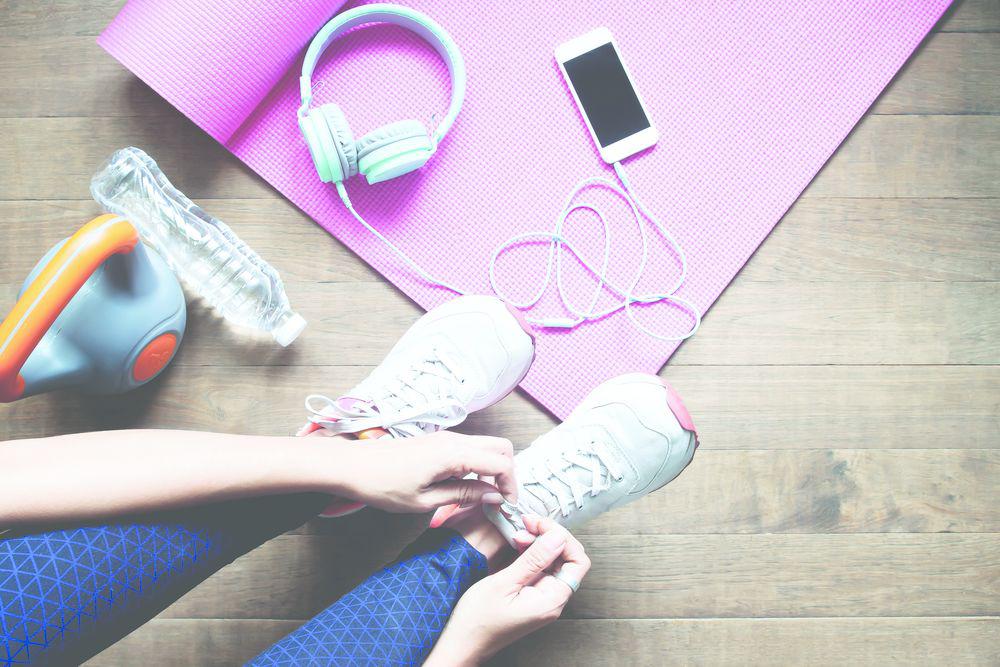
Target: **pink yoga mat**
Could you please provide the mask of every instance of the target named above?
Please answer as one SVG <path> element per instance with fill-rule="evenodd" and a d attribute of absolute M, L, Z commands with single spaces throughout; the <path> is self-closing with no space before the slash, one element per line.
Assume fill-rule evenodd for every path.
<path fill-rule="evenodd" d="M 625 163 L 639 196 L 659 215 L 689 254 L 690 276 L 680 293 L 706 311 L 884 88 L 949 5 L 951 0 L 845 0 L 817 3 L 786 0 L 741 3 L 634 0 L 474 3 L 446 0 L 406 0 L 444 25 L 462 48 L 468 67 L 468 93 L 462 114 L 432 162 L 417 173 L 372 187 L 355 178 L 348 187 L 358 210 L 431 272 L 474 291 L 488 293 L 487 262 L 496 245 L 514 233 L 550 228 L 566 195 L 580 178 L 601 174 L 614 178 L 597 155 L 552 57 L 554 46 L 603 24 L 613 31 L 662 138 L 657 146 Z M 345 212 L 333 188 L 318 181 L 296 123 L 300 56 L 314 33 L 339 7 L 337 0 L 287 3 L 256 0 L 130 0 L 98 40 L 101 45 L 314 219 L 427 309 L 452 297 L 414 278 Z M 362 28 L 333 45 L 315 75 L 316 103 L 338 102 L 358 135 L 392 119 L 415 118 L 428 124 L 447 107 L 447 71 L 434 52 L 420 40 L 392 26 Z M 572 331 L 539 332 L 537 361 L 521 386 L 561 418 L 598 382 L 627 371 L 657 372 L 677 347 L 642 335 L 620 313 Z M 608 204 L 615 241 L 612 276 L 624 281 L 633 269 L 639 241 L 627 209 L 602 192 L 585 195 Z M 512 253 L 499 265 L 501 282 L 517 294 L 530 294 L 543 272 L 544 246 L 527 246 Z M 652 290 L 676 277 L 677 259 L 654 237 L 653 267 L 639 287 Z M 640 309 L 643 322 L 664 332 L 682 332 L 688 323 L 680 313 L 664 305 Z M 581 212 L 567 231 L 596 261 L 599 239 L 596 220 Z M 570 293 L 582 304 L 590 286 L 577 266 L 569 272 Z M 551 295 L 535 311 L 562 315 Z"/>

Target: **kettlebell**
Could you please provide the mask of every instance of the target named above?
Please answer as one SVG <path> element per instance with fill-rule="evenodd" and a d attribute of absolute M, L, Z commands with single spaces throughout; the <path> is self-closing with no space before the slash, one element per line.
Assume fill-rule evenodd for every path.
<path fill-rule="evenodd" d="M 129 391 L 154 379 L 172 359 L 185 330 L 186 310 L 183 293 L 176 277 L 159 254 L 143 245 L 134 226 L 120 216 L 102 214 L 50 249 L 27 277 L 15 305 L 0 326 L 0 402 L 7 402 L 59 388 L 75 387 L 89 393 L 112 394 Z"/>

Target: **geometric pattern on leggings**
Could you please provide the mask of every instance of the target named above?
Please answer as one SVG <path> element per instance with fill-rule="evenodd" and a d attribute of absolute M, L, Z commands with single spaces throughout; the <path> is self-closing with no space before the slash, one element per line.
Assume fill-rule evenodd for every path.
<path fill-rule="evenodd" d="M 433 647 L 458 600 L 468 587 L 487 572 L 486 558 L 460 537 L 451 537 L 441 546 L 428 552 L 415 555 L 374 574 L 331 606 L 255 658 L 250 665 L 348 665 L 352 666 L 385 665 L 420 665 Z"/>
<path fill-rule="evenodd" d="M 0 540 L 0 667 L 28 664 L 44 650 L 73 632 L 83 632 L 111 610 L 120 607 L 152 587 L 165 575 L 184 571 L 210 549 L 213 545 L 202 530 L 192 530 L 179 525 L 155 525 L 144 524 L 82 527 Z"/>

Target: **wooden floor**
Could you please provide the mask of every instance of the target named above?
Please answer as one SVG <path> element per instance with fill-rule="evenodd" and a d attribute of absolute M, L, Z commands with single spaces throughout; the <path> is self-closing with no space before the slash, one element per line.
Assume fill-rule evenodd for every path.
<path fill-rule="evenodd" d="M 498 664 L 538 665 L 783 664 L 1000 664 L 1000 74 L 1000 1 L 968 0 L 952 11 L 710 312 L 698 337 L 684 345 L 663 372 L 683 394 L 700 427 L 702 446 L 692 467 L 666 490 L 593 523 L 580 531 L 595 567 L 561 622 L 502 656 Z M 0 408 L 0 439 L 136 426 L 286 434 L 303 420 L 302 398 L 308 391 L 345 389 L 368 372 L 419 310 L 98 48 L 93 38 L 115 13 L 122 0 L 5 0 L 0 12 L 0 303 L 13 303 L 18 283 L 46 249 L 99 211 L 88 195 L 89 177 L 114 149 L 134 143 L 152 153 L 179 187 L 223 219 L 282 271 L 292 301 L 311 323 L 303 339 L 287 350 L 235 336 L 202 306 L 191 304 L 188 336 L 178 358 L 161 381 L 121 399 L 44 396 Z M 100 665 L 231 664 L 249 657 L 314 613 L 399 550 L 424 518 L 364 515 L 333 526 L 316 523 L 265 545 L 228 567 L 93 662 Z M 507 435 L 522 447 L 552 422 L 522 395 L 470 419 L 463 430 Z"/>

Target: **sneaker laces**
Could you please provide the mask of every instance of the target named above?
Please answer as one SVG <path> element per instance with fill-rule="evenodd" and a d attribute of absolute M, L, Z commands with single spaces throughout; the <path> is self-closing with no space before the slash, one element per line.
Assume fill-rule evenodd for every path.
<path fill-rule="evenodd" d="M 621 468 L 608 447 L 598 440 L 590 440 L 579 444 L 575 443 L 531 466 L 521 480 L 523 490 L 545 509 L 545 514 L 550 514 L 557 506 L 563 517 L 570 515 L 574 504 L 577 510 L 582 509 L 585 495 L 596 496 L 611 488 L 612 484 L 625 478 Z M 519 500 L 519 505 L 534 510 L 529 498 Z M 585 472 L 590 474 L 587 482 Z"/>
<path fill-rule="evenodd" d="M 410 437 L 450 427 L 462 422 L 468 414 L 465 404 L 457 395 L 466 380 L 457 370 L 459 365 L 451 360 L 448 354 L 434 345 L 427 355 L 405 367 L 394 375 L 373 374 L 353 392 L 366 397 L 351 401 L 342 399 L 335 400 L 321 394 L 312 394 L 305 399 L 306 408 L 310 413 L 309 420 L 336 434 L 354 433 L 374 428 L 382 428 L 394 437 Z"/>

